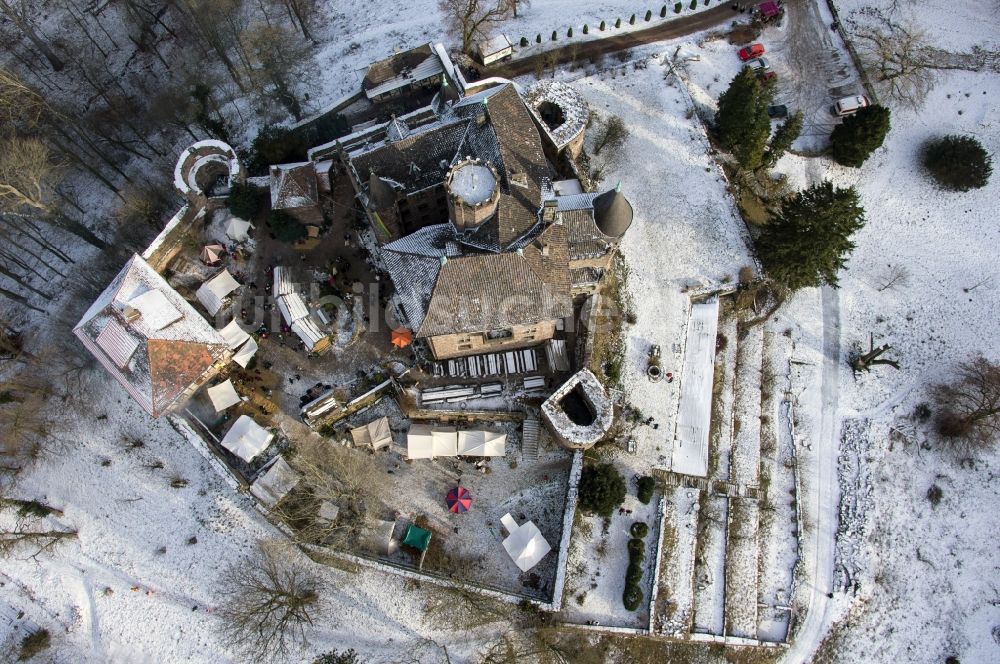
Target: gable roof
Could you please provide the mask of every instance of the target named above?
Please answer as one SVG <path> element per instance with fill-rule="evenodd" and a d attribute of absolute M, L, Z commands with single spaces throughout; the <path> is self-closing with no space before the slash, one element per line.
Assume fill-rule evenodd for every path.
<path fill-rule="evenodd" d="M 154 417 L 168 411 L 188 387 L 229 351 L 224 338 L 154 270 L 140 256 L 134 255 L 74 327 L 74 334 L 143 408 Z"/>
<path fill-rule="evenodd" d="M 436 52 L 432 49 L 430 44 L 425 44 L 415 48 L 395 54 L 385 59 L 374 62 L 369 66 L 362 83 L 366 96 L 370 99 L 380 96 L 395 89 L 408 85 L 412 82 L 419 82 L 433 77 L 444 72 L 444 67 Z"/>

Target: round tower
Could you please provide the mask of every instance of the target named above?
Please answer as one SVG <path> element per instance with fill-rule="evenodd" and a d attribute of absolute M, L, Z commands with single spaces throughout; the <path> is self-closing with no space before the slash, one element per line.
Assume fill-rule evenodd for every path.
<path fill-rule="evenodd" d="M 476 229 L 484 222 L 493 216 L 496 212 L 500 194 L 497 173 L 490 165 L 479 160 L 466 159 L 455 164 L 449 171 L 444 182 L 448 195 L 448 203 L 449 219 L 459 232 Z"/>

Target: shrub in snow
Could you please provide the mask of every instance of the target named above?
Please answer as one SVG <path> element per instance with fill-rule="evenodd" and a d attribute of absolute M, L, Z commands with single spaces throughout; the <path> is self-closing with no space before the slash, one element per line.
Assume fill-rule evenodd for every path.
<path fill-rule="evenodd" d="M 28 635 L 21 640 L 18 659 L 22 661 L 26 661 L 47 649 L 51 646 L 51 638 L 48 630 L 42 629 Z"/>
<path fill-rule="evenodd" d="M 542 42 L 542 38 L 540 34 L 540 33 L 536 35 L 536 43 L 540 43 L 539 44 Z"/>
<path fill-rule="evenodd" d="M 551 37 L 552 42 L 557 40 L 557 31 L 553 30 Z"/>
<path fill-rule="evenodd" d="M 935 484 L 928 489 L 926 496 L 930 502 L 933 507 L 936 507 L 939 503 L 943 495 L 942 489 Z"/>
<path fill-rule="evenodd" d="M 606 27 L 606 22 L 603 20 L 602 20 L 599 26 L 599 30 L 601 31 L 605 31 Z"/>
<path fill-rule="evenodd" d="M 691 10 L 695 10 L 697 7 L 697 0 L 691 0 L 689 7 Z"/>
<path fill-rule="evenodd" d="M 638 485 L 637 498 L 644 504 L 648 504 L 652 498 L 655 487 L 655 480 L 649 476 L 643 476 L 638 481 Z"/>
<path fill-rule="evenodd" d="M 359 664 L 358 656 L 352 648 L 342 652 L 334 651 L 329 652 L 322 655 L 313 660 L 312 664 Z"/>
<path fill-rule="evenodd" d="M 855 246 L 850 237 L 864 225 L 864 210 L 860 204 L 857 191 L 853 187 L 835 188 L 831 182 L 825 181 L 798 193 L 783 202 L 781 209 L 763 229 L 756 243 L 756 249 L 767 273 L 773 281 L 793 291 L 805 287 L 816 287 L 826 284 L 837 286 L 837 275 Z"/>
<path fill-rule="evenodd" d="M 661 7 L 660 16 L 661 18 L 665 18 L 667 13 L 667 7 L 668 6 L 664 5 Z"/>
<path fill-rule="evenodd" d="M 633 538 L 628 541 L 627 547 L 631 559 L 638 559 L 640 562 L 645 552 L 645 545 L 643 540 L 638 538 Z"/>
<path fill-rule="evenodd" d="M 615 24 L 615 28 L 620 28 L 621 26 L 621 21 L 620 16 L 618 19 L 617 17 Z"/>
<path fill-rule="evenodd" d="M 626 495 L 626 488 L 624 480 L 618 471 L 609 463 L 587 466 L 582 470 L 578 491 L 580 505 L 584 510 L 595 513 L 601 516 L 609 517 L 614 509 L 621 505 Z"/>
<path fill-rule="evenodd" d="M 583 34 L 589 34 L 589 28 L 588 24 L 585 24 L 583 27 Z"/>
<path fill-rule="evenodd" d="M 860 167 L 873 151 L 881 146 L 890 128 L 890 112 L 888 108 L 878 105 L 873 105 L 861 109 L 853 115 L 846 118 L 843 123 L 835 127 L 831 135 L 831 150 L 833 158 L 842 165 L 853 167 Z"/>
<path fill-rule="evenodd" d="M 953 382 L 934 386 L 933 393 L 938 412 L 935 428 L 945 444 L 966 455 L 971 447 L 989 448 L 996 442 L 1000 428 L 1000 409 L 996 408 L 1000 401 L 1000 363 L 994 363 L 980 354 L 959 365 L 957 375 Z"/>
<path fill-rule="evenodd" d="M 237 182 L 232 185 L 227 202 L 227 207 L 233 215 L 245 220 L 252 220 L 260 210 L 262 206 L 263 191 L 254 186 Z"/>
<path fill-rule="evenodd" d="M 967 191 L 974 188 L 982 188 L 987 184 L 992 172 L 992 168 L 990 156 L 978 140 L 968 136 L 948 135 L 940 138 L 931 139 L 923 148 L 922 160 L 924 165 L 938 183 L 946 188 L 959 191 Z"/>
<path fill-rule="evenodd" d="M 632 561 L 628 564 L 625 578 L 626 582 L 626 586 L 631 585 L 638 585 L 638 584 L 642 577 L 643 572 L 641 562 Z"/>
<path fill-rule="evenodd" d="M 647 10 L 644 19 L 646 22 L 650 21 L 652 17 L 652 13 L 651 10 Z"/>
<path fill-rule="evenodd" d="M 681 13 L 682 9 L 682 3 L 680 2 L 676 2 L 674 8 L 674 13 L 678 14 Z"/>
<path fill-rule="evenodd" d="M 642 565 L 645 552 L 645 545 L 642 539 L 633 538 L 628 541 L 629 564 L 626 571 L 625 584 L 623 595 L 623 603 L 626 609 L 632 611 L 637 609 L 643 598 L 643 594 L 639 586 L 643 572 Z"/>
<path fill-rule="evenodd" d="M 636 18 L 635 14 L 632 14 L 629 20 L 629 24 L 632 25 L 634 25 L 636 20 Z"/>
<path fill-rule="evenodd" d="M 279 210 L 272 210 L 268 216 L 267 223 L 276 239 L 283 242 L 293 242 L 305 237 L 307 233 L 304 225 L 286 212 Z"/>
<path fill-rule="evenodd" d="M 529 43 L 527 38 L 523 36 L 522 36 L 519 43 L 522 48 L 527 47 Z"/>
<path fill-rule="evenodd" d="M 567 36 L 568 38 L 572 38 L 573 36 L 573 29 L 574 28 L 570 27 L 567 32 Z"/>
<path fill-rule="evenodd" d="M 638 585 L 634 585 L 626 587 L 623 594 L 623 604 L 627 610 L 633 611 L 637 610 L 643 599 L 643 594 Z"/>
<path fill-rule="evenodd" d="M 648 525 L 643 522 L 634 522 L 630 529 L 630 532 L 634 538 L 645 538 L 648 533 Z"/>

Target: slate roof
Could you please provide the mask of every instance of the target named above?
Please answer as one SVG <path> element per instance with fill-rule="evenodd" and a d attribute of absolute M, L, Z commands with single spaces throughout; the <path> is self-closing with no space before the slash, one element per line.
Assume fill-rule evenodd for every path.
<path fill-rule="evenodd" d="M 311 161 L 291 164 L 275 165 L 270 166 L 270 183 L 271 205 L 273 209 L 294 209 L 313 206 L 319 202 L 318 187 L 314 166 Z"/>
<path fill-rule="evenodd" d="M 417 331 L 417 336 L 423 337 L 464 332 L 481 332 L 572 316 L 571 288 L 565 227 L 552 224 L 535 241 L 524 247 L 522 253 L 512 252 L 493 254 L 466 255 L 449 259 L 440 267 L 426 314 Z M 548 246 L 548 255 L 543 255 L 542 245 Z"/>
<path fill-rule="evenodd" d="M 400 184 L 405 192 L 412 193 L 442 182 L 467 131 L 467 122 L 456 121 L 412 133 L 398 140 L 384 144 L 366 151 L 362 150 L 351 156 L 351 162 L 361 182 L 367 181 L 372 171 L 381 178 L 392 180 Z"/>
<path fill-rule="evenodd" d="M 403 87 L 413 82 L 419 82 L 433 77 L 444 72 L 444 68 L 439 57 L 433 50 L 430 44 L 423 45 L 394 55 L 370 65 L 363 80 L 363 89 L 370 100 L 397 88 Z"/>
<path fill-rule="evenodd" d="M 229 350 L 224 338 L 185 300 L 139 256 L 135 255 L 91 306 L 74 329 L 74 333 L 107 370 L 149 414 L 157 417 L 170 409 L 184 391 Z M 135 315 L 140 311 L 129 303 L 137 300 L 147 307 L 153 301 L 168 309 L 166 317 L 150 310 Z M 154 291 L 160 294 L 150 297 L 149 293 Z"/>

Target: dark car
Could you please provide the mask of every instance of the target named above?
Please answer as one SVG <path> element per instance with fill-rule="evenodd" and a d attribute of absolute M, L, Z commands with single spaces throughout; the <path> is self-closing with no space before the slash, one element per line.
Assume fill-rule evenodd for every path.
<path fill-rule="evenodd" d="M 776 84 L 777 75 L 775 72 L 768 69 L 769 70 L 762 70 L 758 71 L 757 76 L 758 80 L 765 84 Z"/>
<path fill-rule="evenodd" d="M 769 117 L 776 118 L 785 118 L 788 114 L 788 110 L 787 106 L 782 104 L 772 105 L 768 106 L 767 111 Z"/>

